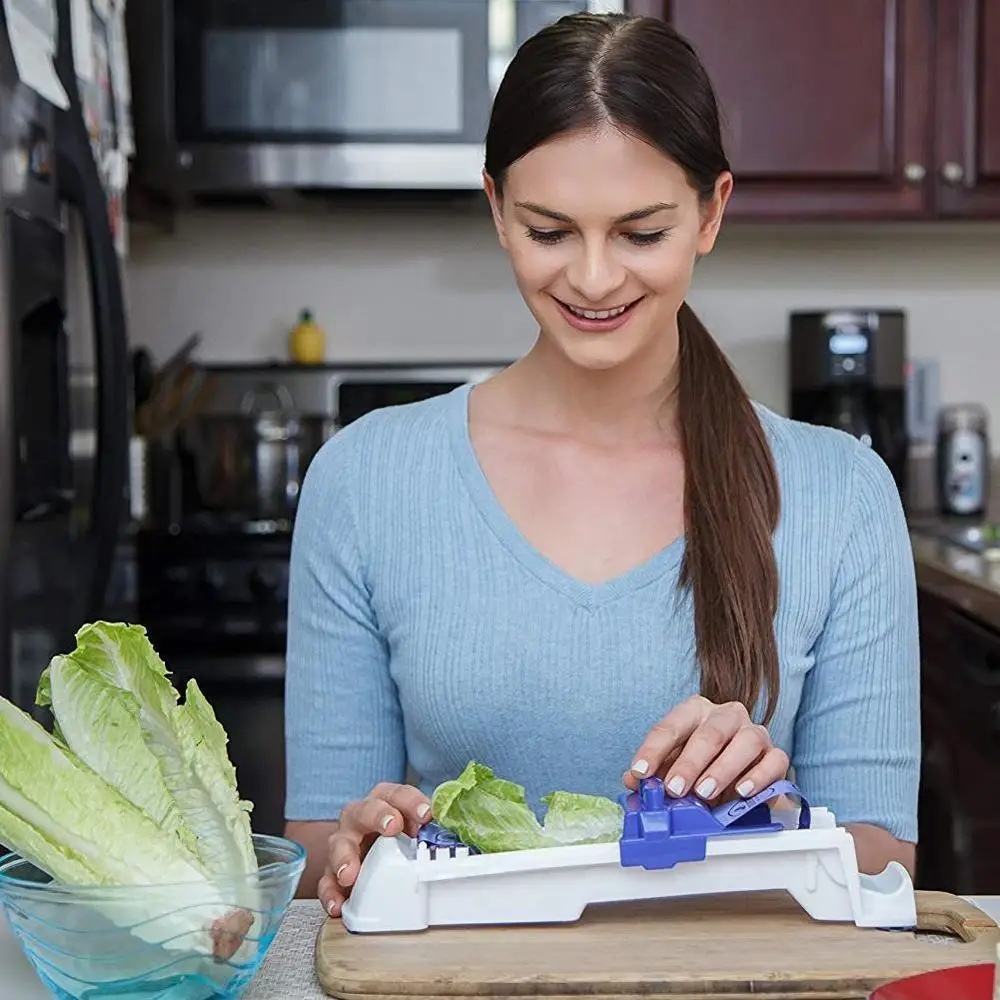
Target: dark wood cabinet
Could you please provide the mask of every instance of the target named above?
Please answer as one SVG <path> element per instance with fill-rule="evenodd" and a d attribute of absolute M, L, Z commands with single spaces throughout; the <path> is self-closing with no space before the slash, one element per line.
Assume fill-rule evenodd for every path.
<path fill-rule="evenodd" d="M 647 0 L 633 0 L 635 12 L 666 16 L 696 47 L 716 87 L 724 117 L 727 146 L 737 180 L 728 215 L 737 219 L 861 219 L 1000 218 L 1000 0 L 775 0 Z"/>
<path fill-rule="evenodd" d="M 923 755 L 921 774 L 919 836 L 916 883 L 918 887 L 964 894 L 1000 893 L 1000 807 L 992 791 L 1000 786 L 1000 630 L 971 617 L 948 600 L 921 589 L 919 596 L 922 676 L 921 713 Z"/>
<path fill-rule="evenodd" d="M 917 217 L 926 214 L 926 166 L 931 137 L 928 104 L 931 95 L 932 11 L 931 0 L 840 0 L 836 3 L 766 0 L 743 4 L 727 0 L 676 0 L 668 5 L 671 23 L 694 44 L 714 84 L 723 114 L 726 142 L 736 179 L 729 215 L 777 218 L 827 214 L 839 217 Z"/>
<path fill-rule="evenodd" d="M 948 0 L 938 5 L 936 37 L 936 120 L 935 193 L 938 215 L 954 217 L 1000 217 L 1000 0 Z"/>

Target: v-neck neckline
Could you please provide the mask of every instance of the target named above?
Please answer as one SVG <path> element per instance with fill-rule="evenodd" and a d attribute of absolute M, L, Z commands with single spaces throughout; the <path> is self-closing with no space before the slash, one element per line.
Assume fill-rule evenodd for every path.
<path fill-rule="evenodd" d="M 473 384 L 463 384 L 450 392 L 448 425 L 452 448 L 460 473 L 474 503 L 489 527 L 512 556 L 535 577 L 579 606 L 591 608 L 612 602 L 637 591 L 661 578 L 668 572 L 680 568 L 686 542 L 683 534 L 636 566 L 604 582 L 592 584 L 575 577 L 553 562 L 529 541 L 499 501 L 482 467 L 471 437 L 469 413 L 469 402 Z"/>

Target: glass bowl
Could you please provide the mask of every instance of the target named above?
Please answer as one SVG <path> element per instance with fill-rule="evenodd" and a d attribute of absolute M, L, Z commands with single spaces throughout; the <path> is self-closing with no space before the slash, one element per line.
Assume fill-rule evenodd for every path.
<path fill-rule="evenodd" d="M 259 970 L 294 895 L 307 859 L 303 847 L 283 838 L 254 834 L 253 840 L 259 867 L 257 873 L 198 883 L 101 887 L 62 885 L 16 853 L 0 856 L 0 898 L 15 937 L 44 985 L 59 1000 L 95 1000 L 106 997 L 121 1000 L 227 1000 L 241 996 Z"/>

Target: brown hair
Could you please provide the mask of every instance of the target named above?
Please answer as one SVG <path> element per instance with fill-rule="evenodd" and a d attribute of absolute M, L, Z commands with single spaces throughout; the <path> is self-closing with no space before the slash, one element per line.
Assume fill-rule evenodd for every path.
<path fill-rule="evenodd" d="M 778 574 L 772 540 L 781 504 L 773 458 L 758 415 L 721 349 L 685 302 L 678 313 L 679 347 L 678 405 L 685 466 L 685 553 L 679 582 L 692 592 L 702 695 L 713 701 L 740 701 L 752 712 L 766 689 L 765 723 L 773 716 L 780 687 L 774 624 L 778 598 Z M 540 143 L 560 134 L 609 123 L 652 144 L 680 165 L 702 202 L 712 197 L 719 174 L 731 169 L 723 148 L 717 103 L 712 85 L 692 46 L 664 21 L 625 15 L 574 14 L 561 18 L 526 41 L 515 54 L 495 97 L 486 142 L 485 168 L 500 195 L 507 168 Z"/>

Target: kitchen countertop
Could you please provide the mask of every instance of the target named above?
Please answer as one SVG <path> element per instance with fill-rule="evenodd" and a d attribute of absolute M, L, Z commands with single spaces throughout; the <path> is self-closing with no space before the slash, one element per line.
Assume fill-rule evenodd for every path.
<path fill-rule="evenodd" d="M 927 526 L 916 524 L 911 526 L 910 537 L 914 557 L 917 582 L 920 588 L 954 604 L 971 615 L 1000 630 L 1000 560 L 984 556 L 933 535 L 933 523 Z"/>
<path fill-rule="evenodd" d="M 322 908 L 316 900 L 295 900 L 290 909 L 261 971 L 241 1000 L 327 1000 L 314 975 L 314 951 L 316 938 L 325 918 Z M 4 995 L 23 1000 L 52 1000 L 25 959 L 12 935 L 4 917 L 0 917 L 0 967 L 3 971 Z M 1000 895 L 965 897 L 1000 924 Z"/>

